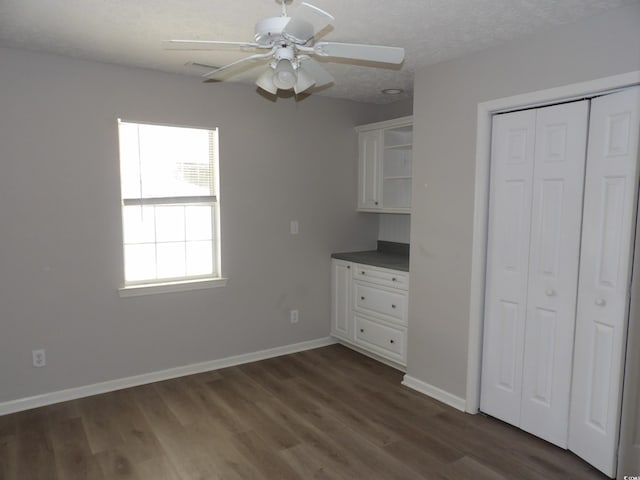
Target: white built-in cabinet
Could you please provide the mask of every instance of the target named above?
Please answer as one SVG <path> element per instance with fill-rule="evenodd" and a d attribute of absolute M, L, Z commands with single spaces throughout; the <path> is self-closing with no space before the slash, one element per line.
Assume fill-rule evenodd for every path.
<path fill-rule="evenodd" d="M 360 211 L 386 213 L 411 213 L 412 156 L 413 134 L 413 121 L 411 116 L 356 127 L 359 140 L 359 151 L 358 204 L 356 208 Z"/>
<path fill-rule="evenodd" d="M 490 198 L 481 397 L 481 410 L 574 452 L 611 477 L 615 474 L 632 255 L 637 203 L 640 86 L 592 99 L 496 115 L 493 119 Z"/>
<path fill-rule="evenodd" d="M 409 274 L 405 272 L 345 261 L 337 259 L 331 259 L 332 288 L 331 334 L 345 343 L 401 366 L 406 366 L 406 347 L 407 331 Z"/>

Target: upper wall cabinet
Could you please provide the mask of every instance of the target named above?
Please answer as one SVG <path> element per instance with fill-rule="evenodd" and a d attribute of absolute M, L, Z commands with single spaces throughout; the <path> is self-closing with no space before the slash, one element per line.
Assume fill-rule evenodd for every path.
<path fill-rule="evenodd" d="M 412 152 L 413 136 L 413 118 L 409 116 L 392 120 L 356 127 L 359 137 L 359 160 L 358 211 L 385 213 L 411 213 Z"/>

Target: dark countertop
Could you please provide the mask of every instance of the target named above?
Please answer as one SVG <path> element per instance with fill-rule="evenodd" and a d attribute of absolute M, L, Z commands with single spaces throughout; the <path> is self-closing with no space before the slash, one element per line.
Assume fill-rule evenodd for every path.
<path fill-rule="evenodd" d="M 342 260 L 368 265 L 408 272 L 409 272 L 409 244 L 382 241 L 378 241 L 378 246 L 377 250 L 367 251 L 334 253 L 330 257 Z"/>

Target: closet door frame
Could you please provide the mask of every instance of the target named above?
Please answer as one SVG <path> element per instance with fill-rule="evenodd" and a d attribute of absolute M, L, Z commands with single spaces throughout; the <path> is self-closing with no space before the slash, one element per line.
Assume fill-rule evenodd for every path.
<path fill-rule="evenodd" d="M 629 87 L 640 86 L 640 70 L 634 72 L 556 88 L 484 102 L 478 105 L 477 118 L 476 163 L 473 237 L 470 294 L 467 380 L 465 411 L 474 414 L 479 412 L 480 404 L 485 284 L 489 202 L 489 188 L 491 148 L 491 121 L 494 114 L 509 111 L 532 108 L 607 94 Z M 620 367 L 634 368 L 638 366 L 628 362 Z M 618 443 L 617 448 L 628 448 L 626 444 Z M 640 372 L 633 372 L 637 377 Z"/>
<path fill-rule="evenodd" d="M 480 408 L 481 374 L 483 334 L 487 242 L 488 226 L 491 141 L 491 123 L 493 114 L 514 110 L 539 107 L 593 96 L 640 84 L 640 70 L 619 75 L 508 97 L 492 100 L 478 104 L 477 115 L 476 158 L 473 237 L 470 294 L 468 355 L 465 411 L 474 414 L 478 413 Z"/>

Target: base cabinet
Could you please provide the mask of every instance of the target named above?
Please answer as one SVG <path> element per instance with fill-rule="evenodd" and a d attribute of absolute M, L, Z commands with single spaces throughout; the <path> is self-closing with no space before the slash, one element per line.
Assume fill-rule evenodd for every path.
<path fill-rule="evenodd" d="M 403 366 L 406 366 L 407 312 L 409 275 L 404 272 L 355 263 L 332 259 L 332 311 L 331 334 L 347 344 Z"/>

